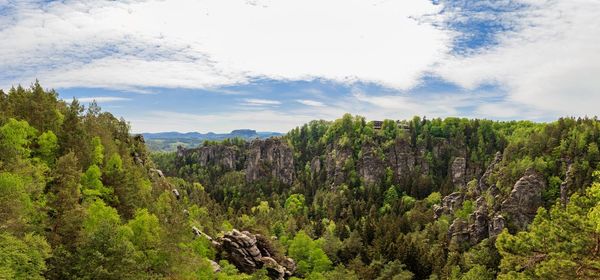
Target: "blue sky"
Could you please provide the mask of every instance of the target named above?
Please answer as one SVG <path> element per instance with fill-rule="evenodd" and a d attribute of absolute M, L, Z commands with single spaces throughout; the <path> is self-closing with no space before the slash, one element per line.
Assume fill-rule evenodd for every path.
<path fill-rule="evenodd" d="M 57 89 L 64 100 L 76 97 L 85 103 L 95 99 L 102 108 L 130 121 L 134 132 L 180 131 L 225 132 L 239 128 L 284 132 L 313 119 L 332 120 L 347 112 L 373 119 L 404 119 L 417 115 L 431 117 L 453 116 L 498 119 L 525 119 L 547 121 L 562 116 L 597 115 L 596 103 L 600 102 L 600 2 L 591 0 L 454 1 L 312 0 L 152 1 L 0 1 L 0 88 L 20 84 L 27 85 L 37 78 L 44 86 Z"/>

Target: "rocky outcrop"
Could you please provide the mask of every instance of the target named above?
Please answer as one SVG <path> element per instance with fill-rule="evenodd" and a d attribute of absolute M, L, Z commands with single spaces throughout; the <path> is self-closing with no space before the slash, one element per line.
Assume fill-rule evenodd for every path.
<path fill-rule="evenodd" d="M 176 156 L 180 162 L 191 163 L 196 163 L 200 166 L 204 167 L 209 166 L 218 166 L 226 170 L 236 170 L 237 167 L 242 157 L 240 149 L 236 146 L 222 145 L 208 145 L 196 148 L 186 149 L 180 146 L 177 147 Z"/>
<path fill-rule="evenodd" d="M 446 214 L 453 214 L 456 209 L 460 208 L 465 198 L 464 194 L 460 192 L 455 192 L 446 196 L 442 199 L 441 206 L 436 204 L 433 208 L 434 212 L 434 218 L 436 219 Z"/>
<path fill-rule="evenodd" d="M 292 276 L 295 270 L 295 262 L 289 258 L 284 258 L 280 263 L 275 260 L 275 253 L 270 247 L 266 245 L 262 236 L 252 234 L 246 231 L 241 231 L 235 230 L 225 233 L 223 237 L 218 240 L 220 244 L 219 249 L 224 258 L 225 258 L 237 267 L 241 272 L 252 273 L 258 269 L 265 268 L 272 279 L 283 279 Z"/>
<path fill-rule="evenodd" d="M 222 269 L 220 265 L 214 261 L 210 260 L 209 259 L 211 267 L 213 271 L 213 273 L 217 273 L 221 271 Z"/>
<path fill-rule="evenodd" d="M 474 245 L 480 242 L 489 236 L 488 215 L 487 206 L 483 197 L 479 197 L 476 202 L 477 208 L 470 216 L 469 219 L 472 222 L 469 227 L 469 239 L 471 244 Z"/>
<path fill-rule="evenodd" d="M 291 277 L 294 273 L 296 269 L 296 265 L 293 259 L 278 254 L 272 246 L 266 237 L 258 234 L 253 234 L 247 231 L 239 231 L 235 229 L 225 233 L 223 237 L 215 239 L 204 233 L 194 226 L 192 230 L 195 236 L 205 238 L 210 241 L 217 250 L 220 257 L 226 259 L 239 270 L 246 273 L 252 273 L 259 269 L 265 268 L 272 279 L 285 279 Z M 218 272 L 222 269 L 215 261 L 210 261 L 214 272 Z"/>
<path fill-rule="evenodd" d="M 450 172 L 452 181 L 454 185 L 455 186 L 459 189 L 464 189 L 466 185 L 466 170 L 467 168 L 466 163 L 466 159 L 463 157 L 456 157 L 453 161 L 451 165 Z"/>
<path fill-rule="evenodd" d="M 502 154 L 498 151 L 495 155 L 494 159 L 492 161 L 488 166 L 486 170 L 478 182 L 478 189 L 480 193 L 483 193 L 488 190 L 491 186 L 488 182 L 490 177 L 492 174 L 497 165 L 501 162 L 502 158 Z"/>
<path fill-rule="evenodd" d="M 408 177 L 417 171 L 421 174 L 425 174 L 429 173 L 429 165 L 426 159 L 427 150 L 423 147 L 415 147 L 409 142 L 403 139 L 398 138 L 393 145 L 389 146 L 384 152 L 388 167 L 392 168 L 395 174 L 396 178 L 404 178 Z"/>
<path fill-rule="evenodd" d="M 348 172 L 346 172 L 344 167 L 349 159 L 352 159 L 353 155 L 352 150 L 348 148 L 336 146 L 334 149 L 331 145 L 327 150 L 327 155 L 325 161 L 325 167 L 327 175 L 327 180 L 331 185 L 336 186 L 341 185 L 346 179 Z"/>
<path fill-rule="evenodd" d="M 568 202 L 568 196 L 569 190 L 571 187 L 573 183 L 573 165 L 569 164 L 567 171 L 565 175 L 565 180 L 561 183 L 560 188 L 560 196 L 561 204 L 565 207 Z"/>
<path fill-rule="evenodd" d="M 497 214 L 493 217 L 492 217 L 489 223 L 488 229 L 489 235 L 490 237 L 494 237 L 500 234 L 505 227 L 505 221 L 504 217 L 500 214 Z"/>
<path fill-rule="evenodd" d="M 253 182 L 263 178 L 274 178 L 283 183 L 289 185 L 293 184 L 294 176 L 294 168 L 293 153 L 291 147 L 280 138 L 270 138 L 263 140 L 258 139 L 251 142 L 247 156 L 246 167 L 246 180 L 249 182 Z"/>
<path fill-rule="evenodd" d="M 162 170 L 157 169 L 153 168 L 150 168 L 149 171 L 151 174 L 154 174 L 160 178 L 164 178 L 164 174 L 163 174 Z"/>
<path fill-rule="evenodd" d="M 510 221 L 519 229 L 524 229 L 534 218 L 537 212 L 538 208 L 542 206 L 542 192 L 546 186 L 544 179 L 541 175 L 534 171 L 528 170 L 524 176 L 523 176 L 517 181 L 507 199 L 502 202 L 501 207 L 502 212 L 506 213 L 510 217 Z"/>
<path fill-rule="evenodd" d="M 468 223 L 462 219 L 460 218 L 456 218 L 450 226 L 448 230 L 448 240 L 450 240 L 450 242 L 455 242 L 459 244 L 462 244 L 469 241 L 470 236 Z"/>
<path fill-rule="evenodd" d="M 380 155 L 378 155 L 376 147 L 370 144 L 362 145 L 361 152 L 361 156 L 358 167 L 360 176 L 362 181 L 365 185 L 373 185 L 379 183 L 383 177 L 385 169 L 384 162 Z"/>

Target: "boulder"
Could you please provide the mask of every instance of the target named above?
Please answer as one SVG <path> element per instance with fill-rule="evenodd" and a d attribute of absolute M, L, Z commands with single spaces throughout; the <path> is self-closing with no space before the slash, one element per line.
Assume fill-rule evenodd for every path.
<path fill-rule="evenodd" d="M 267 238 L 257 234 L 253 234 L 247 231 L 239 231 L 235 229 L 224 234 L 224 236 L 215 241 L 217 249 L 220 251 L 221 255 L 238 268 L 241 272 L 252 273 L 258 269 L 265 268 L 272 279 L 283 279 L 292 276 L 295 271 L 295 262 L 289 258 L 282 258 L 278 263 L 276 253 L 269 243 Z"/>
<path fill-rule="evenodd" d="M 158 169 L 152 168 L 149 169 L 149 170 L 152 174 L 156 174 L 159 178 L 163 178 L 164 176 L 163 172 L 161 172 L 163 171 Z"/>
<path fill-rule="evenodd" d="M 180 198 L 180 194 L 178 190 L 176 189 L 172 189 L 172 192 L 175 196 L 178 201 Z"/>

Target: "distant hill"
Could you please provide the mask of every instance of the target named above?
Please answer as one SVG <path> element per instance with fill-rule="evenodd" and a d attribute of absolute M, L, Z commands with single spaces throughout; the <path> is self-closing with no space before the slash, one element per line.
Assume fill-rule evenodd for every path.
<path fill-rule="evenodd" d="M 207 133 L 191 132 L 184 133 L 176 132 L 142 133 L 147 145 L 151 151 L 174 151 L 178 145 L 186 147 L 194 147 L 199 145 L 206 140 L 219 141 L 230 138 L 241 138 L 249 140 L 257 138 L 266 138 L 274 136 L 280 136 L 284 134 L 276 132 L 257 132 L 256 130 L 246 129 L 237 129 L 239 130 L 234 130 L 229 133 L 215 133 L 211 132 Z"/>

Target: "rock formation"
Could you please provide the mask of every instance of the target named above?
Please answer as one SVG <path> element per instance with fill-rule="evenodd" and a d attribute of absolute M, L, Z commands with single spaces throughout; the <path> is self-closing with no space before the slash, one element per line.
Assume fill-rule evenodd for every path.
<path fill-rule="evenodd" d="M 236 170 L 237 167 L 242 157 L 240 149 L 236 146 L 220 145 L 209 145 L 196 148 L 188 149 L 183 148 L 180 146 L 177 147 L 177 152 L 176 154 L 178 159 L 184 162 L 190 162 L 197 163 L 201 166 L 219 166 L 226 170 Z"/>
<path fill-rule="evenodd" d="M 464 189 L 466 185 L 466 159 L 463 157 L 456 157 L 453 161 L 451 165 L 450 172 L 452 181 L 454 185 L 455 186 L 459 188 L 457 189 Z"/>
<path fill-rule="evenodd" d="M 488 166 L 486 170 L 482 176 L 479 180 L 478 185 L 478 190 L 480 193 L 484 193 L 486 191 L 491 187 L 488 182 L 488 181 L 494 170 L 497 165 L 501 162 L 502 158 L 502 153 L 498 152 L 497 152 L 493 160 Z"/>
<path fill-rule="evenodd" d="M 208 239 L 219 252 L 220 256 L 236 266 L 241 272 L 252 273 L 261 268 L 265 268 L 272 279 L 282 279 L 291 277 L 295 271 L 296 265 L 294 261 L 290 258 L 278 255 L 265 237 L 245 231 L 239 231 L 235 229 L 224 234 L 224 236 L 215 240 L 195 227 L 192 227 L 193 233 L 197 236 L 201 236 Z M 215 263 L 217 266 L 213 265 L 213 270 L 220 270 L 220 266 Z"/>
<path fill-rule="evenodd" d="M 560 200 L 562 205 L 565 206 L 568 202 L 568 196 L 569 190 L 573 182 L 572 175 L 573 177 L 573 165 L 569 164 L 567 171 L 565 175 L 565 180 L 561 183 L 560 188 Z"/>
<path fill-rule="evenodd" d="M 367 144 L 362 146 L 361 151 L 362 156 L 359 162 L 358 168 L 361 179 L 365 185 L 373 185 L 381 181 L 383 177 L 385 169 L 384 162 L 380 155 L 377 154 L 376 147 L 371 144 Z"/>
<path fill-rule="evenodd" d="M 294 169 L 293 152 L 289 145 L 280 138 L 270 138 L 263 140 L 258 139 L 251 142 L 247 156 L 246 167 L 246 181 L 251 182 L 264 178 L 274 178 L 287 185 L 292 185 L 294 178 Z"/>
<path fill-rule="evenodd" d="M 489 236 L 488 215 L 487 206 L 483 197 L 479 197 L 476 202 L 477 209 L 470 215 L 469 220 L 473 222 L 469 225 L 469 240 L 473 246 Z"/>
<path fill-rule="evenodd" d="M 516 183 L 507 199 L 502 202 L 501 210 L 509 215 L 511 221 L 520 229 L 524 229 L 534 218 L 539 207 L 542 206 L 542 192 L 545 188 L 546 185 L 543 177 L 535 171 L 528 170 L 525 175 L 520 178 Z"/>
<path fill-rule="evenodd" d="M 327 148 L 327 155 L 325 161 L 325 167 L 327 175 L 327 180 L 332 186 L 337 186 L 343 183 L 346 179 L 348 173 L 343 169 L 348 159 L 352 159 L 353 155 L 352 150 L 348 148 L 342 147 L 337 147 L 333 148 L 331 146 Z"/>
<path fill-rule="evenodd" d="M 441 206 L 435 205 L 433 209 L 434 211 L 434 218 L 436 219 L 440 217 L 445 214 L 453 214 L 455 210 L 461 207 L 465 197 L 461 192 L 455 192 L 446 196 L 442 199 Z"/>
<path fill-rule="evenodd" d="M 454 220 L 448 231 L 448 238 L 454 241 L 461 242 L 469 241 L 471 245 L 475 245 L 486 238 L 498 236 L 507 225 L 507 219 L 519 230 L 524 230 L 529 223 L 531 223 L 537 213 L 537 209 L 542 206 L 542 192 L 545 188 L 545 182 L 543 177 L 534 171 L 528 170 L 515 184 L 511 192 L 505 200 L 500 203 L 501 198 L 498 193 L 495 197 L 496 204 L 488 205 L 485 198 L 493 194 L 492 190 L 498 190 L 490 187 L 486 190 L 488 185 L 480 180 L 480 184 L 486 192 L 470 197 L 460 192 L 455 192 L 443 198 L 441 205 L 433 205 L 434 218 L 438 218 L 445 214 L 451 215 L 462 206 L 465 199 L 476 199 L 475 203 L 476 207 L 467 220 L 458 218 Z M 500 157 L 497 153 L 496 158 L 485 173 L 489 176 L 494 165 L 500 163 Z"/>

